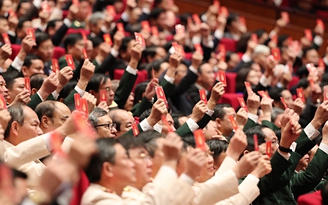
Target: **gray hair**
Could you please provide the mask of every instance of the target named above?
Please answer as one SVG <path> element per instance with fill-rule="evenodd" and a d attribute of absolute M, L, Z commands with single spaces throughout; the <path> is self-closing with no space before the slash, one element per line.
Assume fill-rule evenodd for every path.
<path fill-rule="evenodd" d="M 96 109 L 95 107 L 91 113 L 90 113 L 88 118 L 90 123 L 92 126 L 93 127 L 96 129 L 97 129 L 98 119 L 99 118 L 104 116 L 108 114 L 107 111 L 104 110 L 100 108 L 96 107 Z"/>
<path fill-rule="evenodd" d="M 276 120 L 277 116 L 284 113 L 284 110 L 280 109 L 282 108 L 273 107 L 271 115 L 271 122 L 274 122 Z"/>
<path fill-rule="evenodd" d="M 89 23 L 93 25 L 97 24 L 98 21 L 101 20 L 105 19 L 105 15 L 101 12 L 96 12 L 94 13 L 90 16 Z"/>

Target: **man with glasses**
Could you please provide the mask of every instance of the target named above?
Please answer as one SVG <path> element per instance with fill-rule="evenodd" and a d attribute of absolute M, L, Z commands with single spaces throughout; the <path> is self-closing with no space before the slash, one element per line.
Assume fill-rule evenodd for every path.
<path fill-rule="evenodd" d="M 89 121 L 92 126 L 94 127 L 97 132 L 99 137 L 101 138 L 106 137 L 112 138 L 116 138 L 117 136 L 116 124 L 114 123 L 113 122 L 106 111 L 100 108 L 94 108 L 94 110 L 90 113 L 89 117 Z"/>

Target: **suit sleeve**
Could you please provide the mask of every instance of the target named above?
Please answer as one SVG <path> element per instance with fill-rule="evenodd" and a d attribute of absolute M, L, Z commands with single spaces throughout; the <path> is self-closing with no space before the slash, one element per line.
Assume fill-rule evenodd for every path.
<path fill-rule="evenodd" d="M 132 91 L 134 84 L 137 78 L 137 75 L 133 75 L 126 70 L 125 71 L 121 79 L 118 87 L 115 93 L 114 101 L 115 101 L 120 109 L 124 109 L 124 106 L 129 96 Z"/>
<path fill-rule="evenodd" d="M 152 108 L 152 103 L 145 97 L 143 97 L 141 102 L 135 105 L 134 109 L 132 109 L 132 112 L 134 117 L 136 116 L 140 116 L 144 111 L 149 109 Z"/>
<path fill-rule="evenodd" d="M 188 70 L 187 75 L 183 78 L 178 86 L 173 90 L 171 94 L 168 95 L 168 97 L 172 97 L 181 95 L 182 94 L 187 91 L 190 87 L 192 85 L 197 81 L 198 75 L 193 72 L 189 69 Z"/>
<path fill-rule="evenodd" d="M 67 27 L 65 23 L 63 23 L 61 27 L 57 30 L 55 34 L 52 38 L 52 41 L 55 46 L 59 46 L 61 42 L 69 28 Z"/>

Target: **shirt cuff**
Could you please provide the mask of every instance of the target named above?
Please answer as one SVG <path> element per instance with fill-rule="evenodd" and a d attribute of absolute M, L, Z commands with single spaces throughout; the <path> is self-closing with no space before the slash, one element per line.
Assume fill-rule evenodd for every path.
<path fill-rule="evenodd" d="M 291 155 L 290 153 L 283 153 L 279 151 L 281 150 L 278 150 L 278 153 L 284 158 L 288 161 Z"/>
<path fill-rule="evenodd" d="M 46 146 L 49 152 L 50 151 L 52 150 L 51 141 L 51 136 L 52 132 L 48 132 L 50 133 L 47 133 L 43 135 L 42 136 L 45 142 Z"/>
<path fill-rule="evenodd" d="M 191 70 L 194 74 L 198 75 L 198 70 L 192 66 L 189 66 L 190 72 Z"/>
<path fill-rule="evenodd" d="M 269 34 L 269 38 L 272 39 L 273 36 L 277 34 L 276 31 L 272 30 Z"/>
<path fill-rule="evenodd" d="M 0 73 L 2 73 L 6 72 L 1 66 L 0 69 Z"/>
<path fill-rule="evenodd" d="M 126 71 L 133 75 L 136 75 L 138 70 L 131 68 L 133 67 L 127 66 Z"/>
<path fill-rule="evenodd" d="M 142 12 L 148 15 L 149 15 L 151 11 L 147 8 L 142 8 Z"/>
<path fill-rule="evenodd" d="M 246 64 L 246 62 L 250 62 L 252 60 L 250 56 L 246 54 L 243 54 L 242 58 L 242 62 L 243 60 Z"/>
<path fill-rule="evenodd" d="M 214 34 L 215 38 L 220 39 L 222 39 L 224 34 L 221 30 L 217 29 Z"/>
<path fill-rule="evenodd" d="M 69 29 L 72 25 L 72 22 L 67 18 L 66 17 L 63 21 L 63 22 Z"/>
<path fill-rule="evenodd" d="M 116 58 L 117 58 L 117 57 L 119 53 L 119 52 L 114 49 L 114 48 L 112 48 L 110 53 L 111 53 L 112 56 Z"/>
<path fill-rule="evenodd" d="M 258 116 L 254 114 L 248 113 L 248 118 L 255 122 L 255 124 L 258 120 Z"/>
<path fill-rule="evenodd" d="M 268 78 L 264 75 L 262 75 L 260 79 L 260 84 L 265 87 L 267 87 L 270 83 L 271 85 L 271 78 Z"/>
<path fill-rule="evenodd" d="M 256 184 L 258 184 L 259 180 L 260 179 L 255 176 L 251 174 L 249 174 L 248 173 L 247 178 L 252 181 Z"/>
<path fill-rule="evenodd" d="M 201 37 L 199 36 L 194 36 L 192 39 L 192 41 L 193 45 L 198 44 L 202 43 L 201 42 Z"/>
<path fill-rule="evenodd" d="M 128 22 L 129 18 L 129 15 L 125 12 L 123 12 L 121 16 L 121 18 L 124 20 L 122 21 Z"/>
<path fill-rule="evenodd" d="M 14 37 L 16 36 L 16 33 L 13 31 L 10 30 L 6 32 L 8 33 L 8 34 Z"/>
<path fill-rule="evenodd" d="M 177 172 L 175 170 L 168 166 L 164 165 L 163 166 L 162 165 L 160 169 L 164 170 L 164 173 L 166 173 L 170 172 L 176 176 L 177 178 Z"/>
<path fill-rule="evenodd" d="M 143 121 L 139 123 L 140 126 L 143 131 L 152 130 L 153 130 L 153 127 L 150 126 L 147 120 L 148 119 L 144 119 Z"/>
<path fill-rule="evenodd" d="M 321 36 L 317 35 L 316 35 L 313 40 L 313 41 L 316 45 L 321 46 L 323 42 L 323 38 Z"/>
<path fill-rule="evenodd" d="M 168 77 L 170 76 L 165 75 L 164 78 L 165 80 L 172 84 L 174 84 L 174 78 Z"/>
<path fill-rule="evenodd" d="M 205 47 L 212 48 L 214 47 L 214 45 L 213 41 L 210 36 L 206 38 L 204 38 L 202 39 L 202 43 Z"/>
<path fill-rule="evenodd" d="M 35 93 L 38 95 L 42 102 L 44 101 L 44 100 L 39 93 L 40 92 Z"/>
<path fill-rule="evenodd" d="M 24 63 L 24 61 L 23 61 L 18 57 L 16 56 L 14 60 L 11 65 L 12 65 L 12 67 L 16 69 L 16 70 L 20 72 Z"/>
<path fill-rule="evenodd" d="M 212 116 L 214 112 L 214 110 L 212 110 L 208 109 L 208 106 L 207 108 L 207 112 L 204 114 L 210 115 L 208 116 Z"/>
<path fill-rule="evenodd" d="M 190 177 L 187 175 L 183 173 L 179 178 L 187 183 L 192 186 L 193 186 L 194 182 L 194 180 Z"/>
<path fill-rule="evenodd" d="M 57 91 L 54 91 L 52 94 L 53 97 L 56 101 L 58 99 L 59 93 L 58 95 Z"/>
<path fill-rule="evenodd" d="M 162 132 L 162 126 L 160 124 L 156 123 L 153 128 L 154 130 L 160 133 Z"/>
<path fill-rule="evenodd" d="M 315 129 L 311 123 L 309 123 L 304 129 L 305 134 L 307 135 L 310 140 L 314 140 L 320 133 L 319 131 Z"/>
<path fill-rule="evenodd" d="M 78 94 L 79 93 L 81 97 L 84 95 L 85 91 L 80 88 L 77 86 L 75 86 L 74 90 L 75 88 L 75 92 L 76 90 Z"/>
<path fill-rule="evenodd" d="M 186 122 L 188 126 L 191 131 L 192 132 L 198 129 L 199 127 L 199 126 L 193 119 L 189 118 Z"/>
<path fill-rule="evenodd" d="M 320 149 L 327 154 L 328 154 L 328 145 L 324 143 L 320 143 L 319 148 Z"/>

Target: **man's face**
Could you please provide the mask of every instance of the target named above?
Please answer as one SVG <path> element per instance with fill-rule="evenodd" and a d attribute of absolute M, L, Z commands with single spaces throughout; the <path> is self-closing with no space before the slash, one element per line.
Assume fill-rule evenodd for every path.
<path fill-rule="evenodd" d="M 231 53 L 230 59 L 227 63 L 228 66 L 228 70 L 231 69 L 235 68 L 240 61 L 240 58 L 238 54 L 236 53 L 232 54 Z"/>
<path fill-rule="evenodd" d="M 160 124 L 162 127 L 162 133 L 168 133 L 169 129 L 170 129 L 174 131 L 176 130 L 174 126 L 174 121 L 171 115 L 169 113 L 166 115 L 166 119 L 168 123 L 169 127 L 168 128 L 166 124 L 162 122 L 162 120 L 157 123 Z"/>
<path fill-rule="evenodd" d="M 1 10 L 1 14 L 3 14 L 7 12 L 12 9 L 12 1 L 10 0 L 4 0 L 2 4 Z"/>
<path fill-rule="evenodd" d="M 50 38 L 49 40 L 47 40 L 41 43 L 37 50 L 36 54 L 41 58 L 44 62 L 49 61 L 51 60 L 54 52 L 54 46 Z"/>
<path fill-rule="evenodd" d="M 124 106 L 124 110 L 131 111 L 133 107 L 134 101 L 134 94 L 132 91 L 129 96 L 127 101 L 126 102 Z"/>
<path fill-rule="evenodd" d="M 312 63 L 316 65 L 318 64 L 319 59 L 319 55 L 317 51 L 318 50 L 312 49 L 310 50 L 306 53 L 305 59 L 304 57 L 303 60 L 303 64 Z"/>
<path fill-rule="evenodd" d="M 212 139 L 213 136 L 216 135 L 217 135 L 216 128 L 217 130 L 217 126 L 215 121 L 210 120 L 209 122 L 203 130 L 204 132 L 205 139 L 206 141 Z"/>
<path fill-rule="evenodd" d="M 119 144 L 115 144 L 114 147 L 116 152 L 115 157 L 115 164 L 112 166 L 113 180 L 116 184 L 120 184 L 121 188 L 131 184 L 136 182 L 136 173 L 134 164 L 129 158 L 126 151 L 123 146 Z"/>
<path fill-rule="evenodd" d="M 117 114 L 118 118 L 120 123 L 121 123 L 120 127 L 120 131 L 117 134 L 117 136 L 121 136 L 122 135 L 126 132 L 130 130 L 132 127 L 133 122 L 134 124 L 134 119 L 132 115 L 126 111 L 121 110 L 117 112 L 120 112 L 118 113 Z"/>
<path fill-rule="evenodd" d="M 107 105 L 111 105 L 114 100 L 114 93 L 112 87 L 112 81 L 108 78 L 106 83 L 105 83 L 101 85 L 100 84 L 99 91 L 94 95 L 97 99 L 97 106 L 100 102 L 100 91 L 102 90 L 106 90 Z"/>
<path fill-rule="evenodd" d="M 68 107 L 64 104 L 60 102 L 56 102 L 56 107 L 54 111 L 53 117 L 54 118 L 50 119 L 50 125 L 48 130 L 46 131 L 48 132 L 52 131 L 56 129 L 61 126 L 61 125 L 65 123 L 65 122 L 68 118 L 70 116 L 71 112 Z"/>
<path fill-rule="evenodd" d="M 7 101 L 9 99 L 8 90 L 6 86 L 6 83 L 3 77 L 0 75 L 0 94 L 2 94 Z"/>
<path fill-rule="evenodd" d="M 30 108 L 26 106 L 23 107 L 24 113 L 24 121 L 23 125 L 19 125 L 18 123 L 17 134 L 17 136 L 19 136 L 21 142 L 31 139 L 39 135 L 43 134 L 43 133 L 39 126 L 40 123 L 38 118 L 35 112 Z"/>
<path fill-rule="evenodd" d="M 136 172 L 137 180 L 137 188 L 141 188 L 151 181 L 152 173 L 152 164 L 153 164 L 149 155 L 146 149 L 141 147 L 139 148 L 134 148 L 129 150 L 129 156 L 132 162 L 134 163 Z"/>
<path fill-rule="evenodd" d="M 9 25 L 7 20 L 5 19 L 1 19 L 0 22 L 0 32 L 3 33 L 7 33 L 9 29 Z"/>
<path fill-rule="evenodd" d="M 165 49 L 161 47 L 157 47 L 156 50 L 156 55 L 155 55 L 153 60 L 160 60 L 165 58 L 166 54 L 166 50 Z"/>
<path fill-rule="evenodd" d="M 85 46 L 84 43 L 83 39 L 81 39 L 77 41 L 74 45 L 75 46 L 70 47 L 69 52 L 69 54 L 71 54 L 73 58 L 77 60 L 81 60 L 83 57 L 83 53 L 82 51 Z"/>
<path fill-rule="evenodd" d="M 207 63 L 201 66 L 201 73 L 199 74 L 198 81 L 203 85 L 205 89 L 207 89 L 213 85 L 215 81 L 215 76 L 213 67 L 208 63 Z"/>
<path fill-rule="evenodd" d="M 219 129 L 219 130 L 225 137 L 229 137 L 231 133 L 233 130 L 233 128 L 230 121 L 229 116 L 232 115 L 235 117 L 236 113 L 234 109 L 235 108 L 228 107 L 224 107 L 225 117 L 224 115 L 223 119 L 217 119 L 217 122 L 219 121 L 219 123 L 217 123 L 217 125 Z"/>
<path fill-rule="evenodd" d="M 267 58 L 269 57 L 270 53 L 266 53 L 264 52 L 262 53 L 258 53 L 254 59 L 255 62 L 259 64 L 262 70 L 264 69 L 267 63 Z"/>
<path fill-rule="evenodd" d="M 39 59 L 34 59 L 36 60 L 32 60 L 32 63 L 30 67 L 29 68 L 25 67 L 23 68 L 23 72 L 25 77 L 30 77 L 35 74 L 44 74 L 44 65 L 43 61 Z"/>
<path fill-rule="evenodd" d="M 291 107 L 289 108 L 293 107 L 293 102 L 292 95 L 289 90 L 283 90 L 281 94 L 285 101 L 288 107 Z"/>
<path fill-rule="evenodd" d="M 22 3 L 21 4 L 19 11 L 18 9 L 18 14 L 17 14 L 20 18 L 20 16 L 24 16 L 30 8 L 31 7 L 31 3 L 29 2 L 24 2 Z"/>
<path fill-rule="evenodd" d="M 164 12 L 162 12 L 159 16 L 157 20 L 157 25 L 161 28 L 165 28 L 166 26 L 166 13 Z"/>
<path fill-rule="evenodd" d="M 177 67 L 175 77 L 174 84 L 178 85 L 181 81 L 183 77 L 184 78 L 186 76 L 188 69 L 186 65 L 182 64 L 181 64 Z"/>
<path fill-rule="evenodd" d="M 211 156 L 209 148 L 206 144 L 206 162 L 201 169 L 199 179 L 196 181 L 200 182 L 204 182 L 208 180 L 209 179 L 214 176 L 214 171 L 215 173 L 214 166 L 214 161 L 212 155 Z"/>
<path fill-rule="evenodd" d="M 131 55 L 131 51 L 133 44 L 134 46 L 135 40 L 131 40 L 128 44 L 126 52 L 122 53 L 120 53 L 122 58 L 124 59 L 122 60 L 129 61 L 130 61 Z"/>
<path fill-rule="evenodd" d="M 24 88 L 25 82 L 24 78 L 20 77 L 15 79 L 11 89 L 8 89 L 9 98 L 8 103 L 10 103 L 14 100 L 17 95 L 23 91 L 24 91 Z"/>
<path fill-rule="evenodd" d="M 279 114 L 278 116 L 277 114 L 276 120 L 274 122 L 275 125 L 280 128 L 281 126 L 281 120 L 283 116 L 283 114 Z"/>
<path fill-rule="evenodd" d="M 268 141 L 272 141 L 271 150 L 271 158 L 277 150 L 278 148 L 279 142 L 277 137 L 273 131 L 269 128 L 262 128 L 262 130 L 265 136 L 265 139 L 263 139 L 267 142 Z M 266 153 L 266 143 L 261 143 L 263 144 L 259 145 L 259 150 L 264 156 Z"/>
<path fill-rule="evenodd" d="M 108 115 L 104 115 L 104 116 L 98 118 L 97 128 L 97 132 L 100 138 L 105 137 L 116 138 L 117 136 L 117 132 L 116 128 L 113 124 L 112 120 Z"/>
<path fill-rule="evenodd" d="M 26 33 L 26 29 L 28 28 L 32 28 L 32 22 L 30 21 L 26 21 L 23 23 L 23 27 L 17 32 L 18 37 L 21 39 L 22 39 L 27 35 Z"/>

